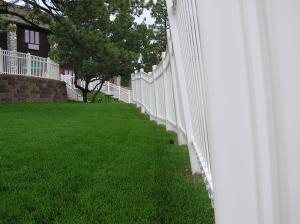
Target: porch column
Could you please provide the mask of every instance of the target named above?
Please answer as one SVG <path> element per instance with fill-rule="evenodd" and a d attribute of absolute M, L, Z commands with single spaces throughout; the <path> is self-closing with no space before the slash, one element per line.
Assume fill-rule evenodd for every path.
<path fill-rule="evenodd" d="M 10 51 L 17 51 L 17 26 L 15 24 L 11 24 L 9 27 L 9 31 L 7 33 L 7 49 Z"/>

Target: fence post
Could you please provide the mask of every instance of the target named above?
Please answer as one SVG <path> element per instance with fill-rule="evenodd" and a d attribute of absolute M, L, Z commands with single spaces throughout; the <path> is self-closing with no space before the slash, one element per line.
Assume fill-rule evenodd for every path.
<path fill-rule="evenodd" d="M 132 91 L 128 90 L 128 103 L 131 103 L 131 99 L 132 95 L 131 97 Z"/>
<path fill-rule="evenodd" d="M 47 61 L 46 64 L 47 68 L 47 72 L 45 74 L 46 78 L 49 78 L 53 75 L 51 74 L 52 70 L 51 72 L 52 66 L 51 68 L 50 63 L 51 61 L 49 57 L 47 57 Z"/>
<path fill-rule="evenodd" d="M 32 74 L 32 63 L 31 54 L 29 53 L 27 53 L 26 58 L 27 66 L 27 70 L 26 74 L 27 76 L 31 76 Z"/>
<path fill-rule="evenodd" d="M 111 82 L 107 81 L 107 93 L 110 94 L 110 83 Z"/>
<path fill-rule="evenodd" d="M 144 113 L 145 113 L 145 101 L 144 96 L 145 86 L 142 76 L 143 78 L 144 73 L 144 69 L 140 69 L 140 84 L 141 88 L 140 86 L 141 94 L 141 112 Z"/>
<path fill-rule="evenodd" d="M 158 92 L 159 92 L 157 84 L 155 75 L 155 71 L 157 67 L 157 65 L 153 65 L 155 66 L 152 66 L 152 70 L 153 82 L 154 86 L 155 98 L 155 107 L 156 111 L 155 115 L 156 119 L 156 122 L 159 123 L 159 111 L 158 96 Z"/>
<path fill-rule="evenodd" d="M 170 124 L 169 120 L 170 112 L 170 108 L 168 108 L 168 103 L 167 103 L 169 99 L 168 92 L 169 84 L 167 78 L 166 67 L 169 66 L 165 63 L 166 57 L 166 52 L 162 52 L 162 56 L 161 54 L 162 60 L 163 77 L 164 87 L 164 93 L 165 103 L 164 101 L 165 107 L 165 121 L 166 129 L 174 131 L 171 124 Z"/>
<path fill-rule="evenodd" d="M 3 64 L 4 59 L 3 61 L 4 57 L 2 48 L 0 48 L 0 74 L 3 74 L 4 72 L 4 68 L 3 66 L 4 62 Z"/>
<path fill-rule="evenodd" d="M 135 102 L 134 97 L 134 88 L 135 82 L 133 81 L 134 77 L 132 73 L 131 76 L 131 87 L 132 97 L 132 101 Z"/>
<path fill-rule="evenodd" d="M 122 87 L 118 86 L 118 97 L 119 101 L 121 97 L 121 88 Z"/>
<path fill-rule="evenodd" d="M 177 26 L 177 22 L 174 14 L 172 2 L 167 0 L 168 18 L 169 16 L 171 34 L 172 32 L 173 36 L 173 46 L 174 52 L 176 55 L 177 70 L 178 82 L 180 86 L 181 93 L 183 106 L 184 116 L 186 127 L 187 137 L 189 148 L 190 161 L 191 163 L 192 173 L 201 173 L 201 169 L 198 162 L 196 153 L 194 152 L 192 144 L 194 138 L 192 126 L 190 106 L 188 102 L 189 97 L 188 94 L 186 85 L 185 74 L 184 76 L 185 71 L 183 61 L 183 57 L 181 51 L 181 46 L 179 36 L 179 31 Z"/>
<path fill-rule="evenodd" d="M 140 106 L 139 101 L 139 91 L 138 87 L 139 85 L 138 72 L 136 69 L 134 72 L 135 81 L 134 82 L 135 98 L 135 103 L 138 108 Z"/>
<path fill-rule="evenodd" d="M 185 135 L 183 133 L 181 129 L 180 125 L 182 125 L 181 116 L 182 110 L 181 112 L 182 102 L 181 104 L 182 101 L 179 88 L 177 77 L 177 70 L 176 65 L 173 48 L 172 44 L 172 40 L 170 34 L 170 32 L 167 33 L 168 43 L 168 49 L 170 60 L 171 72 L 171 76 L 173 89 L 172 89 L 174 97 L 175 114 L 176 120 L 177 131 L 178 141 L 179 145 L 182 145 L 187 144 L 187 139 Z"/>

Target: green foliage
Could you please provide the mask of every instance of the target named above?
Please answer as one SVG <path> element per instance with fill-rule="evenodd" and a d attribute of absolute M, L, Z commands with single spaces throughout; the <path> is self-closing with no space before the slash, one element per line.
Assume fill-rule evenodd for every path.
<path fill-rule="evenodd" d="M 141 53 L 140 40 L 140 36 L 137 31 L 139 25 L 134 22 L 134 16 L 139 16 L 147 5 L 144 0 L 135 0 L 131 1 L 117 0 L 87 0 L 83 1 L 79 0 L 72 1 L 66 0 L 53 0 L 43 1 L 44 4 L 40 5 L 38 0 L 24 0 L 30 13 L 25 20 L 35 26 L 39 25 L 39 21 L 50 23 L 50 30 L 52 34 L 49 38 L 52 46 L 50 56 L 56 60 L 61 64 L 67 64 L 74 67 L 76 74 L 76 79 L 84 79 L 87 83 L 91 80 L 98 79 L 104 80 L 113 75 L 129 76 L 133 71 L 139 67 L 139 60 Z M 17 13 L 8 10 L 4 7 L 0 6 L 0 12 L 13 13 Z M 10 5 L 15 2 L 22 2 L 17 0 L 10 0 Z M 89 90 L 85 88 L 80 90 L 87 92 Z"/>
<path fill-rule="evenodd" d="M 2 32 L 6 32 L 8 28 L 8 24 L 7 21 L 4 20 L 0 18 L 0 34 Z"/>
<path fill-rule="evenodd" d="M 110 19 L 110 15 L 107 7 L 102 0 L 87 0 L 85 1 L 78 1 L 64 7 L 64 17 L 60 18 L 59 22 L 54 21 L 51 25 L 51 29 L 53 33 L 50 37 L 50 41 L 53 47 L 51 50 L 51 55 L 55 57 L 60 63 L 73 65 L 79 78 L 87 81 L 100 75 L 108 76 L 114 74 L 121 74 L 123 69 L 118 65 L 136 60 L 134 53 L 123 47 L 118 43 L 112 40 L 111 36 L 113 35 L 112 23 Z"/>
<path fill-rule="evenodd" d="M 167 45 L 167 31 L 169 28 L 169 24 L 166 5 L 165 0 L 158 0 L 155 2 L 151 0 L 147 4 L 147 8 L 151 11 L 151 15 L 155 20 L 154 24 L 149 26 L 142 24 L 138 27 L 138 31 L 140 36 L 141 44 L 141 59 L 138 68 L 144 68 L 145 72 L 149 72 L 152 71 L 152 66 L 158 64 L 161 60 L 161 53 L 166 51 Z"/>
<path fill-rule="evenodd" d="M 74 67 L 76 74 L 76 79 L 82 79 L 88 82 L 92 80 L 99 79 L 103 80 L 113 75 L 119 75 L 123 76 L 123 83 L 127 83 L 130 79 L 130 75 L 134 70 L 142 68 L 147 72 L 151 71 L 153 65 L 158 64 L 161 59 L 161 52 L 165 51 L 167 43 L 166 34 L 169 25 L 168 24 L 166 5 L 164 0 L 151 1 L 141 0 L 133 0 L 129 1 L 119 0 L 87 0 L 83 1 L 79 0 L 72 1 L 66 0 L 47 0 L 41 5 L 39 0 L 24 0 L 30 12 L 26 20 L 34 26 L 39 26 L 39 22 L 49 23 L 52 34 L 49 39 L 52 45 L 50 56 L 56 60 L 61 64 L 67 64 Z M 155 19 L 155 23 L 149 26 L 144 23 L 138 25 L 135 21 L 135 17 L 141 15 L 144 9 L 151 9 L 151 14 Z M 6 6 L 16 2 L 23 2 L 20 0 L 8 0 L 7 3 L 0 5 L 0 13 L 10 13 Z M 90 90 L 83 88 L 85 94 Z"/>
<path fill-rule="evenodd" d="M 136 24 L 133 16 L 128 8 L 119 8 L 112 13 L 112 5 L 101 0 L 87 0 L 85 1 L 76 1 L 71 4 L 66 4 L 63 9 L 63 14 L 58 21 L 54 20 L 52 22 L 50 28 L 53 33 L 49 38 L 50 42 L 52 46 L 50 56 L 57 60 L 61 64 L 73 65 L 76 76 L 75 80 L 80 79 L 84 80 L 87 84 L 93 80 L 98 79 L 103 81 L 113 75 L 117 75 L 124 76 L 132 73 L 137 65 L 139 54 L 139 48 L 136 37 Z M 90 91 L 87 86 L 83 89 L 77 86 L 85 94 Z M 112 15 L 116 16 L 114 20 L 110 19 Z"/>
<path fill-rule="evenodd" d="M 107 224 L 157 224 L 161 223 L 174 224 L 213 224 L 213 210 L 204 184 L 199 177 L 190 176 L 186 170 L 190 167 L 187 148 L 169 144 L 169 140 L 177 137 L 172 133 L 166 132 L 164 127 L 151 122 L 133 106 L 124 104 L 120 103 L 85 104 L 79 103 L 51 104 L 22 104 L 0 105 L 0 159 L 0 224 L 30 224 L 34 223 L 45 224 L 55 223 L 68 224 L 94 224 L 98 223 Z"/>
<path fill-rule="evenodd" d="M 166 4 L 165 0 L 156 0 L 155 4 L 153 0 L 149 0 L 149 4 L 151 8 L 151 16 L 156 19 L 155 20 L 154 24 L 149 28 L 153 29 L 154 35 L 153 51 L 155 55 L 159 60 L 160 62 L 161 58 L 161 53 L 166 51 L 167 45 L 167 31 L 169 28 L 169 23 Z"/>

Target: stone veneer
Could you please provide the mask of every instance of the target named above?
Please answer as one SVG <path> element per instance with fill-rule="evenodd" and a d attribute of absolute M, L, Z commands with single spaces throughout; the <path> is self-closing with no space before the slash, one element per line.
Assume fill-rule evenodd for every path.
<path fill-rule="evenodd" d="M 13 75 L 0 75 L 0 103 L 35 102 L 63 102 L 67 101 L 67 95 L 66 84 L 62 81 L 40 78 L 23 76 Z"/>
<path fill-rule="evenodd" d="M 17 34 L 16 30 L 17 28 L 15 24 L 11 24 L 10 26 L 10 30 L 7 33 L 7 50 L 12 51 L 17 51 Z"/>

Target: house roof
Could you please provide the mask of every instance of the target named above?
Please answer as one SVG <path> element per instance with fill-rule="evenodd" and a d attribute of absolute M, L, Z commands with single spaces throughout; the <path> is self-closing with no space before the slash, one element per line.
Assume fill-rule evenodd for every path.
<path fill-rule="evenodd" d="M 37 19 L 32 18 L 32 14 L 31 14 L 29 9 L 24 6 L 14 5 L 10 5 L 7 10 L 18 14 L 33 22 L 38 25 L 41 29 L 44 29 L 49 30 L 49 25 L 36 20 Z M 7 14 L 1 14 L 0 17 L 3 19 L 16 24 L 19 24 L 33 27 L 34 26 L 20 17 L 15 15 Z M 1 0 L 0 1 L 1 3 Z"/>

